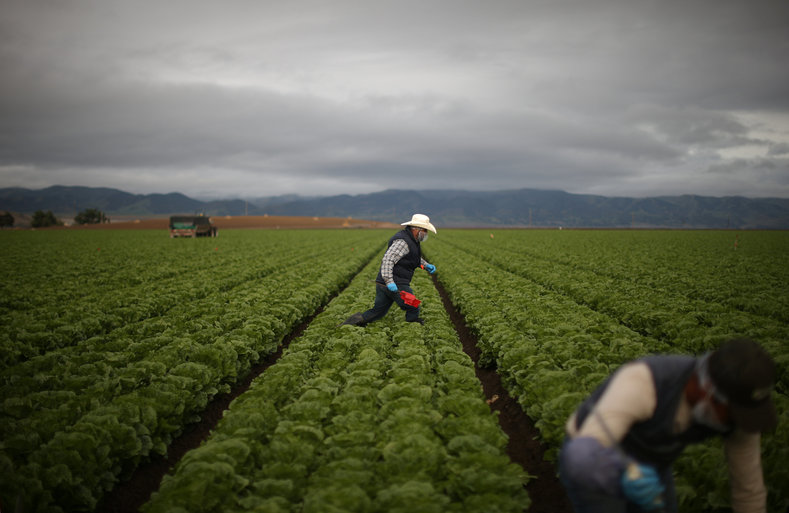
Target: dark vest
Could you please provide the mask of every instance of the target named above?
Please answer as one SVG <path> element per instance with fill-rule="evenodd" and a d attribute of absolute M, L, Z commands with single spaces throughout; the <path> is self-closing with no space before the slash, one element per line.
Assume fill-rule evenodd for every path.
<path fill-rule="evenodd" d="M 387 251 L 394 241 L 400 239 L 404 240 L 408 244 L 409 252 L 396 263 L 393 268 L 393 276 L 394 282 L 398 285 L 410 285 L 411 280 L 415 269 L 421 266 L 421 247 L 418 241 L 415 240 L 408 227 L 392 236 L 388 242 Z M 385 284 L 380 268 L 376 281 L 381 284 Z"/>
<path fill-rule="evenodd" d="M 651 418 L 633 425 L 621 444 L 625 452 L 641 462 L 650 463 L 663 470 L 671 465 L 687 445 L 698 442 L 721 433 L 701 424 L 692 423 L 688 429 L 681 433 L 673 433 L 674 420 L 685 386 L 695 367 L 697 359 L 689 356 L 671 355 L 645 357 L 641 361 L 647 364 L 651 371 L 656 389 L 657 401 L 655 412 Z M 577 426 L 581 426 L 597 401 L 601 396 L 610 382 L 610 376 L 579 408 L 577 414 Z"/>

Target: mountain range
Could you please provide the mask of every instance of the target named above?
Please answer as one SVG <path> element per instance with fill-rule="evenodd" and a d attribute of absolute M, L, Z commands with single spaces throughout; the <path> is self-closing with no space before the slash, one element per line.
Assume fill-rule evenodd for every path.
<path fill-rule="evenodd" d="M 264 215 L 340 217 L 396 222 L 406 222 L 414 212 L 426 213 L 437 226 L 456 227 L 676 228 L 705 229 L 789 229 L 789 199 L 775 198 L 715 197 L 690 195 L 637 198 L 574 194 L 557 190 L 524 189 L 483 192 L 456 190 L 387 190 L 371 194 L 306 197 L 295 195 L 262 197 L 253 199 L 197 200 L 180 193 L 156 194 L 134 194 L 115 189 L 74 186 L 54 186 L 43 189 L 0 188 L 0 212 L 30 214 L 38 210 L 50 210 L 61 218 L 71 219 L 77 212 L 90 208 L 99 209 L 108 216 L 142 216 L 149 217 L 199 213 L 216 216 Z"/>

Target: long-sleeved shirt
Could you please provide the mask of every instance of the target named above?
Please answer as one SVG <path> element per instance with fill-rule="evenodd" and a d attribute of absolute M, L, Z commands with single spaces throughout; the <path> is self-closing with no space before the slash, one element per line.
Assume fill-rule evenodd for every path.
<path fill-rule="evenodd" d="M 596 414 L 588 416 L 580 428 L 576 429 L 575 413 L 571 416 L 566 425 L 567 434 L 571 438 L 592 437 L 605 447 L 613 446 L 612 438 L 618 442 L 623 439 L 633 424 L 650 418 L 654 413 L 657 403 L 656 391 L 649 366 L 640 362 L 627 364 L 620 368 L 595 406 Z M 764 513 L 766 509 L 766 492 L 761 465 L 760 433 L 747 433 L 737 429 L 723 440 L 730 476 L 732 509 L 736 513 Z M 674 430 L 678 433 L 687 429 L 693 420 L 691 405 L 683 398 L 680 402 L 674 420 Z M 598 415 L 603 418 L 604 428 Z"/>
<path fill-rule="evenodd" d="M 384 255 L 382 259 L 381 274 L 386 284 L 394 283 L 393 274 L 393 269 L 395 265 L 401 258 L 409 253 L 409 249 L 407 244 L 403 239 L 398 239 L 393 242 Z M 423 258 L 421 258 L 421 265 L 427 265 L 427 261 Z"/>

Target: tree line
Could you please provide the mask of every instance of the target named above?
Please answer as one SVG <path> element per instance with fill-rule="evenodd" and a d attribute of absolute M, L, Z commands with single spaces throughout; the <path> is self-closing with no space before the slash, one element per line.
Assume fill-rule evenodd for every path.
<path fill-rule="evenodd" d="M 94 208 L 89 208 L 78 213 L 74 218 L 74 222 L 79 225 L 107 223 L 111 220 L 101 211 Z M 31 223 L 31 227 L 36 228 L 41 228 L 55 226 L 62 226 L 64 223 L 59 219 L 55 215 L 51 210 L 44 211 L 38 209 L 33 215 Z M 0 215 L 0 228 L 13 227 L 15 220 L 14 216 L 10 212 L 6 211 Z"/>

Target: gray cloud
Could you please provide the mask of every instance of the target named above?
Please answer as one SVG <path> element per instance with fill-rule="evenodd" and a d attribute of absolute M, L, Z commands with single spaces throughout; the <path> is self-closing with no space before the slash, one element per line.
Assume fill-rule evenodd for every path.
<path fill-rule="evenodd" d="M 688 2 L 606 0 L 379 2 L 347 1 L 256 2 L 251 0 L 150 2 L 68 0 L 52 3 L 5 0 L 0 32 L 0 186 L 41 187 L 58 183 L 116 187 L 134 192 L 180 192 L 200 196 L 251 196 L 288 193 L 318 194 L 365 193 L 395 187 L 490 189 L 534 187 L 612 195 L 697 194 L 789 197 L 786 156 L 789 145 L 789 68 L 785 64 L 789 33 L 789 4 L 783 1 L 703 0 Z"/>
<path fill-rule="evenodd" d="M 773 156 L 780 156 L 789 155 L 789 143 L 771 143 L 768 150 L 767 155 L 772 157 Z"/>

